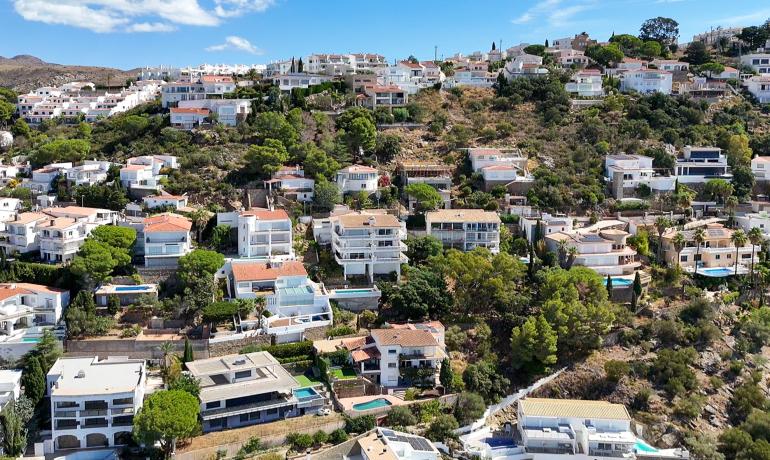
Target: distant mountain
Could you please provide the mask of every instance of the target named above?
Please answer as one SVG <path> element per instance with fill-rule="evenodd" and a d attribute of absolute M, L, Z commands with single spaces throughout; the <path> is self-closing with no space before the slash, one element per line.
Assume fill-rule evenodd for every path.
<path fill-rule="evenodd" d="M 57 86 L 72 81 L 91 81 L 98 85 L 118 87 L 124 85 L 127 79 L 135 78 L 137 70 L 123 70 L 104 67 L 65 65 L 48 63 L 37 57 L 29 55 L 19 55 L 9 58 L 0 56 L 0 86 L 9 87 L 20 93 L 24 93 L 41 86 Z"/>

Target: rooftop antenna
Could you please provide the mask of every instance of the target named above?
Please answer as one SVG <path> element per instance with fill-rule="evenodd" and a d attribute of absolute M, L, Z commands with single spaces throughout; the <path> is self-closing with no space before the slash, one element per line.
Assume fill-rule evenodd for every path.
<path fill-rule="evenodd" d="M 437 45 L 434 45 L 434 61 L 437 61 L 437 49 L 438 49 Z"/>

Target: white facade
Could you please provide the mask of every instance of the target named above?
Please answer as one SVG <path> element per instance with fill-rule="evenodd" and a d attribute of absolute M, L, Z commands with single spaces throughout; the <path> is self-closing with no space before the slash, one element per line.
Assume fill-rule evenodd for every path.
<path fill-rule="evenodd" d="M 205 110 L 209 110 L 209 116 L 214 113 L 217 122 L 230 127 L 236 126 L 246 120 L 251 111 L 251 100 L 247 99 L 204 99 L 200 100 L 196 100 L 180 101 L 177 106 L 177 112 L 181 109 L 186 109 L 190 110 L 194 109 Z M 174 109 L 170 112 L 174 115 Z"/>
<path fill-rule="evenodd" d="M 759 181 L 770 181 L 770 157 L 761 157 L 757 156 L 759 157 L 754 157 L 751 161 L 751 168 L 756 180 Z"/>
<path fill-rule="evenodd" d="M 217 225 L 227 225 L 238 230 L 238 253 L 241 258 L 255 258 L 294 259 L 292 227 L 292 222 L 285 210 L 281 209 L 273 211 L 255 208 L 248 211 L 221 213 L 217 213 Z"/>
<path fill-rule="evenodd" d="M 649 63 L 654 66 L 660 70 L 664 70 L 669 72 L 680 71 L 685 72 L 689 71 L 689 63 L 677 60 L 655 59 Z"/>
<path fill-rule="evenodd" d="M 226 264 L 224 270 L 230 294 L 236 299 L 245 299 L 261 297 L 266 300 L 266 308 L 271 314 L 269 318 L 241 319 L 242 328 L 250 330 L 260 329 L 268 334 L 275 334 L 277 342 L 292 342 L 305 340 L 304 331 L 309 328 L 328 326 L 332 324 L 333 315 L 329 300 L 329 294 L 322 283 L 318 283 L 311 281 L 301 261 L 269 261 L 259 262 L 237 259 Z"/>
<path fill-rule="evenodd" d="M 179 258 L 191 252 L 192 248 L 190 233 L 192 225 L 189 219 L 182 216 L 170 213 L 163 213 L 143 219 L 143 226 L 141 234 L 141 245 L 144 253 L 145 267 L 177 267 Z M 137 235 L 138 242 L 140 237 Z"/>
<path fill-rule="evenodd" d="M 236 88 L 235 82 L 231 76 L 210 74 L 175 82 L 164 85 L 161 91 L 161 103 L 163 108 L 177 107 L 181 101 L 189 101 L 202 100 L 212 98 L 222 99 L 225 94 L 234 92 Z"/>
<path fill-rule="evenodd" d="M 443 457 L 433 444 L 433 443 L 425 438 L 409 433 L 401 432 L 383 428 L 377 428 L 376 431 L 358 440 L 362 460 L 380 460 L 384 458 L 395 460 L 439 460 Z"/>
<path fill-rule="evenodd" d="M 762 232 L 765 238 L 770 238 L 770 215 L 765 211 L 760 211 L 762 212 L 748 213 L 736 216 L 735 219 L 739 226 L 747 233 L 754 228 L 759 228 Z"/>
<path fill-rule="evenodd" d="M 90 160 L 85 160 L 82 164 L 66 170 L 66 176 L 68 181 L 75 186 L 92 186 L 106 181 L 112 163 L 108 161 Z"/>
<path fill-rule="evenodd" d="M 4 222 L 4 228 L 0 233 L 0 248 L 8 255 L 19 253 L 23 254 L 39 250 L 40 245 L 38 233 L 35 230 L 37 224 L 49 218 L 47 215 L 36 212 L 19 213 L 13 220 Z"/>
<path fill-rule="evenodd" d="M 72 260 L 93 229 L 102 225 L 117 224 L 118 212 L 104 209 L 73 206 L 47 208 L 42 211 L 48 218 L 37 222 L 34 230 L 37 234 L 40 246 L 40 256 L 43 261 L 55 263 L 67 262 Z"/>
<path fill-rule="evenodd" d="M 146 367 L 144 361 L 113 357 L 99 362 L 97 357 L 90 358 L 59 358 L 47 374 L 47 389 L 51 402 L 51 433 L 55 449 L 73 449 L 91 447 L 112 447 L 130 443 L 134 416 L 141 407 L 144 399 L 146 380 Z"/>
<path fill-rule="evenodd" d="M 641 185 L 645 185 L 655 192 L 667 192 L 675 190 L 676 176 L 661 175 L 653 169 L 653 158 L 640 155 L 619 154 L 617 155 L 608 155 L 605 160 L 605 176 L 612 185 L 613 195 L 619 199 L 623 198 L 623 190 L 635 190 Z"/>
<path fill-rule="evenodd" d="M 305 177 L 304 169 L 298 165 L 293 167 L 289 166 L 280 168 L 277 172 L 273 173 L 270 180 L 265 181 L 265 186 L 269 192 L 281 192 L 284 197 L 295 199 L 300 202 L 311 202 L 314 195 L 314 187 L 315 183 L 314 179 Z"/>
<path fill-rule="evenodd" d="M 587 267 L 602 275 L 632 275 L 642 265 L 637 259 L 637 252 L 626 244 L 626 240 L 630 234 L 617 228 L 625 226 L 624 222 L 616 221 L 602 221 L 591 227 L 575 230 L 571 232 L 561 232 L 544 235 L 547 249 L 564 257 L 569 257 L 569 254 L 559 254 L 566 251 L 573 247 L 577 251 L 574 257 L 573 265 Z"/>
<path fill-rule="evenodd" d="M 643 69 L 630 71 L 620 74 L 621 91 L 636 91 L 643 94 L 649 94 L 657 92 L 665 94 L 671 94 L 673 81 L 671 73 L 663 70 Z"/>
<path fill-rule="evenodd" d="M 131 191 L 142 192 L 149 194 L 156 194 L 162 187 L 161 180 L 167 177 L 161 173 L 163 169 L 179 169 L 177 157 L 168 155 L 149 155 L 145 156 L 128 158 L 126 166 L 120 169 L 120 180 L 122 185 Z"/>
<path fill-rule="evenodd" d="M 0 408 L 4 408 L 9 402 L 18 400 L 21 394 L 21 384 L 22 370 L 15 370 L 5 369 L 0 371 Z"/>
<path fill-rule="evenodd" d="M 758 76 L 754 76 L 744 81 L 744 85 L 751 94 L 762 104 L 770 103 L 770 75 L 762 75 Z"/>
<path fill-rule="evenodd" d="M 188 199 L 187 195 L 178 196 L 162 194 L 163 195 L 152 195 L 143 198 L 143 204 L 149 209 L 168 207 L 178 210 L 188 206 Z"/>
<path fill-rule="evenodd" d="M 342 169 L 337 172 L 336 181 L 338 187 L 343 194 L 348 193 L 356 193 L 363 191 L 373 193 L 377 190 L 379 177 L 377 169 L 371 167 L 359 165 L 353 165 Z"/>
<path fill-rule="evenodd" d="M 298 88 L 306 88 L 324 83 L 333 80 L 333 77 L 325 75 L 319 75 L 304 73 L 291 73 L 287 74 L 281 74 L 271 77 L 274 85 L 278 86 L 282 92 L 289 92 L 293 89 Z"/>
<path fill-rule="evenodd" d="M 761 75 L 766 74 L 770 74 L 770 53 L 755 53 L 741 56 L 740 60 L 743 65 L 749 66 L 756 72 Z"/>
<path fill-rule="evenodd" d="M 3 326 L 0 331 L 7 336 L 12 336 L 19 333 L 23 333 L 22 328 L 28 328 L 34 326 L 48 326 L 57 324 L 70 300 L 70 295 L 69 291 L 59 289 L 31 283 L 5 283 L 0 285 L 0 321 Z"/>
<path fill-rule="evenodd" d="M 210 113 L 209 109 L 205 108 L 192 108 L 170 107 L 170 123 L 172 127 L 178 128 L 184 130 L 191 130 L 205 123 L 209 119 Z M 191 101 L 195 103 L 200 101 Z"/>
<path fill-rule="evenodd" d="M 5 231 L 5 222 L 11 221 L 15 220 L 22 208 L 22 203 L 20 199 L 12 198 L 0 198 L 0 232 Z"/>
<path fill-rule="evenodd" d="M 401 222 L 394 216 L 382 213 L 351 213 L 329 218 L 331 235 L 331 248 L 336 262 L 343 267 L 343 272 L 346 279 L 350 275 L 365 275 L 372 283 L 375 275 L 386 275 L 394 272 L 400 277 L 401 264 L 408 262 L 408 258 L 404 254 L 407 248 L 403 242 L 406 238 L 406 232 L 405 223 Z"/>
<path fill-rule="evenodd" d="M 22 182 L 21 186 L 29 189 L 34 194 L 46 193 L 53 190 L 52 183 L 61 175 L 66 175 L 67 173 L 74 165 L 70 162 L 64 162 L 62 163 L 55 163 L 32 171 L 32 176 L 31 180 Z"/>
<path fill-rule="evenodd" d="M 425 217 L 427 234 L 435 237 L 441 241 L 445 247 L 459 249 L 463 251 L 468 251 L 480 247 L 484 247 L 494 254 L 499 253 L 501 221 L 496 212 L 486 211 L 475 209 L 454 209 L 452 210 L 443 210 L 426 213 Z"/>
<path fill-rule="evenodd" d="M 677 159 L 675 167 L 675 174 L 680 183 L 704 183 L 711 179 L 720 178 L 729 180 L 731 178 L 730 171 L 726 156 L 722 153 L 721 149 L 714 147 L 701 147 L 685 146 L 681 157 Z"/>
<path fill-rule="evenodd" d="M 568 93 L 575 94 L 581 97 L 599 97 L 604 96 L 604 91 L 602 85 L 602 77 L 600 72 L 595 70 L 585 70 L 576 73 L 571 77 L 569 82 L 565 84 L 565 89 Z"/>

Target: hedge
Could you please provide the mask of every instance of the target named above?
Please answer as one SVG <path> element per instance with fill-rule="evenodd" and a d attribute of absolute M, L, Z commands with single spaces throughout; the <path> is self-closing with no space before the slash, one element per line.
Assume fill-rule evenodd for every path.
<path fill-rule="evenodd" d="M 285 358 L 289 358 L 301 356 L 305 356 L 309 357 L 312 355 L 313 347 L 313 341 L 307 341 L 274 345 L 261 347 L 261 351 L 267 351 L 273 356 L 278 359 Z"/>
<path fill-rule="evenodd" d="M 219 323 L 230 319 L 238 313 L 238 304 L 234 302 L 220 301 L 207 305 L 202 311 L 203 321 L 207 323 Z"/>
<path fill-rule="evenodd" d="M 13 281 L 33 283 L 59 287 L 67 288 L 75 284 L 70 271 L 65 267 L 40 263 L 16 261 L 10 263 L 10 267 L 6 276 L 8 281 Z"/>

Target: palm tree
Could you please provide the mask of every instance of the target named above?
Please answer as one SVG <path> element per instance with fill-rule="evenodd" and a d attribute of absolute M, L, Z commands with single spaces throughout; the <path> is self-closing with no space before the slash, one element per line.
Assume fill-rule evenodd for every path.
<path fill-rule="evenodd" d="M 567 250 L 567 254 L 566 269 L 570 269 L 574 263 L 575 259 L 578 254 L 578 249 L 574 246 L 570 246 Z"/>
<path fill-rule="evenodd" d="M 193 222 L 196 228 L 196 239 L 198 243 L 201 243 L 202 235 L 203 230 L 208 222 L 209 218 L 209 213 L 204 209 L 197 209 L 189 213 L 189 217 Z"/>
<path fill-rule="evenodd" d="M 677 255 L 677 264 L 676 266 L 678 270 L 680 266 L 680 254 L 686 245 L 686 240 L 684 236 L 681 232 L 677 232 L 675 236 L 673 237 L 672 242 L 675 251 Z"/>
<path fill-rule="evenodd" d="M 739 204 L 738 198 L 730 194 L 725 200 L 725 207 L 728 212 L 729 220 L 729 226 L 733 226 L 734 222 L 735 210 Z"/>
<path fill-rule="evenodd" d="M 167 341 L 156 347 L 162 354 L 163 360 L 163 367 L 165 368 L 168 364 L 168 360 L 169 356 L 173 354 L 175 347 L 174 343 L 170 341 Z"/>
<path fill-rule="evenodd" d="M 740 248 L 744 246 L 748 242 L 748 238 L 745 233 L 742 229 L 737 229 L 731 236 L 731 240 L 735 246 L 736 252 L 735 269 L 734 274 L 737 275 L 738 270 L 739 252 Z"/>
<path fill-rule="evenodd" d="M 755 250 L 756 246 L 761 246 L 764 241 L 764 237 L 762 231 L 757 227 L 753 227 L 748 233 L 748 238 L 752 245 L 751 271 L 751 275 L 750 277 L 752 285 L 754 284 L 754 266 Z"/>
<path fill-rule="evenodd" d="M 700 227 L 695 230 L 693 235 L 693 239 L 696 244 L 695 269 L 693 274 L 697 275 L 699 259 L 701 245 L 705 242 L 706 238 L 706 233 L 704 227 Z"/>
<path fill-rule="evenodd" d="M 672 223 L 670 219 L 664 216 L 661 216 L 656 219 L 654 224 L 658 234 L 658 240 L 657 257 L 659 264 L 661 260 L 662 248 L 663 245 L 662 240 L 662 236 L 666 229 L 672 226 Z"/>

